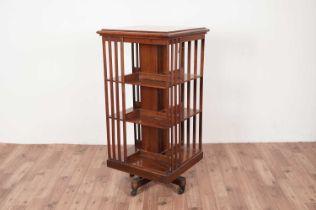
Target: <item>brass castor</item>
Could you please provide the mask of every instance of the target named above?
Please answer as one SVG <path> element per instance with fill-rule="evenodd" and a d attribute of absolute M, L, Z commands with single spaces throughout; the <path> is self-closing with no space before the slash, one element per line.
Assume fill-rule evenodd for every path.
<path fill-rule="evenodd" d="M 137 189 L 132 189 L 131 194 L 130 192 L 131 196 L 136 196 L 137 194 Z"/>
<path fill-rule="evenodd" d="M 183 194 L 185 191 L 186 181 L 185 177 L 180 176 L 176 178 L 172 183 L 176 185 L 178 185 L 177 193 L 179 194 Z"/>
<path fill-rule="evenodd" d="M 179 186 L 177 192 L 179 194 L 183 194 L 185 191 L 185 186 L 181 187 L 183 186 Z"/>

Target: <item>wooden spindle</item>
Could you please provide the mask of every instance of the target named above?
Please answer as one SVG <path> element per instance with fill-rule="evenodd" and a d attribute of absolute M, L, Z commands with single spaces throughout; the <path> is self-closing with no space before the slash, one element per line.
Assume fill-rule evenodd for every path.
<path fill-rule="evenodd" d="M 112 147 L 113 159 L 116 159 L 116 155 L 115 146 L 116 148 L 115 141 L 115 122 L 114 117 L 115 119 L 114 104 L 114 100 L 113 83 L 113 72 L 112 55 L 112 46 L 111 40 L 108 41 L 109 57 L 109 65 L 110 83 L 110 96 L 111 112 L 112 120 L 111 118 L 112 134 Z"/>
<path fill-rule="evenodd" d="M 184 72 L 184 42 L 181 42 L 181 39 L 180 42 L 180 47 L 181 45 L 179 58 L 180 60 L 180 71 L 182 83 L 180 86 L 181 87 L 180 91 L 181 95 L 180 99 L 181 103 L 180 110 L 180 117 L 181 121 L 180 128 L 180 136 L 181 134 L 180 143 L 182 146 L 184 142 L 184 123 L 183 119 L 184 115 L 184 84 L 183 80 L 185 79 Z"/>
<path fill-rule="evenodd" d="M 139 43 L 136 43 L 136 63 L 137 71 L 140 72 L 140 63 L 139 48 Z M 140 87 L 138 84 L 136 88 L 137 90 L 137 98 L 138 104 L 141 100 L 141 94 L 140 96 L 141 91 Z M 141 136 L 141 126 L 140 124 L 136 125 L 138 126 L 138 140 L 140 141 L 142 139 Z"/>
<path fill-rule="evenodd" d="M 115 78 L 115 97 L 116 111 L 116 115 L 117 121 L 116 119 L 117 126 L 116 124 L 117 138 L 118 157 L 119 160 L 121 160 L 121 141 L 120 120 L 120 102 L 119 87 L 119 83 L 118 64 L 118 50 L 117 41 L 114 41 L 114 60 Z"/>
<path fill-rule="evenodd" d="M 131 52 L 132 68 L 132 73 L 135 73 L 135 57 L 134 50 L 135 52 L 134 44 L 136 43 L 131 43 Z M 135 123 L 133 123 L 134 133 L 134 141 L 135 151 L 137 147 L 137 139 L 138 141 L 137 134 L 137 124 Z M 136 100 L 136 92 L 135 85 L 132 85 L 133 101 L 133 108 L 135 108 Z"/>
<path fill-rule="evenodd" d="M 184 110 L 185 112 L 184 105 L 185 96 L 184 92 L 185 84 L 184 82 L 185 78 L 185 68 L 184 64 L 185 60 L 185 44 L 180 38 L 180 44 L 181 48 L 180 53 L 180 67 L 182 80 L 181 89 L 181 103 L 180 110 L 181 118 L 180 116 L 181 121 L 180 126 L 180 136 L 181 134 L 179 149 L 179 159 L 182 160 L 183 158 L 182 146 L 184 145 L 185 134 L 184 133 Z"/>
<path fill-rule="evenodd" d="M 126 101 L 125 94 L 125 79 L 124 58 L 124 44 L 123 39 L 122 37 L 120 44 L 120 53 L 121 59 L 120 57 L 121 65 L 121 72 L 122 90 L 122 106 L 123 130 L 123 141 L 124 157 L 124 161 L 126 161 L 127 157 L 127 148 L 126 131 L 126 104 L 125 99 Z"/>
<path fill-rule="evenodd" d="M 175 99 L 175 112 L 176 116 L 175 133 L 175 149 L 176 147 L 175 154 L 175 162 L 176 164 L 178 160 L 177 158 L 178 136 L 178 131 L 179 113 L 178 95 L 178 80 L 180 69 L 179 71 L 178 64 L 179 46 L 177 40 L 175 46 L 176 46 L 175 53 L 175 68 L 174 68 L 177 73 L 176 72 L 175 87 L 175 91 L 174 95 Z"/>
<path fill-rule="evenodd" d="M 199 149 L 202 149 L 202 121 L 203 99 L 203 80 L 204 62 L 204 53 L 205 43 L 205 39 L 202 39 L 201 41 L 201 45 L 200 64 L 200 98 L 200 105 L 199 128 Z"/>
<path fill-rule="evenodd" d="M 179 38 L 178 43 L 178 47 L 179 49 L 178 54 L 179 58 L 178 65 L 179 73 L 178 94 L 178 104 L 179 102 L 178 109 L 178 130 L 179 134 L 178 135 L 177 153 L 177 159 L 179 163 L 181 156 L 180 152 L 180 148 L 182 143 L 182 116 L 183 112 L 182 105 L 182 69 L 182 45 Z"/>
<path fill-rule="evenodd" d="M 188 45 L 187 58 L 187 73 L 190 77 L 191 73 L 191 41 L 188 41 Z M 187 83 L 187 110 L 189 113 L 190 109 L 191 101 L 190 102 L 191 88 L 191 82 L 190 79 Z M 190 118 L 188 118 L 187 121 L 187 145 L 191 144 L 190 143 Z"/>
<path fill-rule="evenodd" d="M 110 136 L 109 119 L 109 112 L 108 95 L 108 89 L 107 72 L 107 60 L 106 45 L 106 41 L 104 37 L 102 37 L 103 54 L 104 68 L 104 81 L 105 89 L 104 87 L 105 95 L 105 102 L 106 120 L 106 124 L 107 140 L 108 158 L 111 159 L 112 159 L 111 150 Z"/>
<path fill-rule="evenodd" d="M 167 118 L 168 119 L 169 119 L 168 123 L 170 124 L 171 120 L 170 121 L 171 114 L 170 109 L 170 105 L 169 100 L 170 102 L 169 95 L 170 97 L 169 86 L 168 89 L 163 91 L 162 96 L 163 96 L 164 106 L 163 104 Z M 168 45 L 163 48 L 165 56 L 164 55 L 165 61 L 165 62 L 163 66 L 163 72 L 166 76 L 170 76 L 170 69 L 169 64 L 170 60 L 169 55 L 169 45 Z M 166 129 L 166 130 L 162 132 L 161 131 L 162 135 L 161 139 L 163 139 L 163 151 L 164 151 L 168 150 L 170 145 L 169 140 L 170 129 Z M 168 85 L 170 84 L 168 80 Z"/>
<path fill-rule="evenodd" d="M 174 167 L 174 160 L 173 156 L 174 144 L 174 99 L 173 95 L 174 91 L 174 45 L 172 41 L 171 46 L 171 51 L 170 72 L 170 83 L 171 81 L 170 95 L 171 109 L 170 107 L 171 115 L 171 146 L 170 150 L 171 156 L 171 171 L 173 171 Z"/>
<path fill-rule="evenodd" d="M 193 106 L 194 114 L 196 114 L 196 110 L 197 94 L 197 79 L 194 79 L 193 86 L 194 86 L 193 89 Z M 197 62 L 198 42 L 196 39 L 194 42 L 194 75 L 197 75 Z M 193 146 L 195 149 L 196 141 L 196 115 L 194 115 L 193 118 Z"/>

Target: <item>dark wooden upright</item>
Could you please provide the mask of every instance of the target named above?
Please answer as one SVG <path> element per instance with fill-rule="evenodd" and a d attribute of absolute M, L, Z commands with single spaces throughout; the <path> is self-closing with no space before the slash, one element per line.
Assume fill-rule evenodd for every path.
<path fill-rule="evenodd" d="M 203 158 L 202 146 L 202 116 L 203 94 L 203 75 L 205 35 L 209 30 L 205 28 L 148 27 L 136 27 L 117 29 L 103 29 L 97 32 L 102 38 L 104 66 L 105 99 L 108 157 L 107 166 L 129 173 L 132 176 L 137 175 L 132 180 L 132 195 L 136 195 L 138 187 L 152 180 L 179 185 L 178 193 L 183 193 L 185 189 L 185 178 L 180 175 Z M 127 122 L 131 122 L 134 130 L 134 148 L 127 147 Z M 126 109 L 126 96 L 125 85 L 129 83 L 132 87 L 133 107 Z M 131 55 L 131 63 L 126 61 L 127 55 Z"/>

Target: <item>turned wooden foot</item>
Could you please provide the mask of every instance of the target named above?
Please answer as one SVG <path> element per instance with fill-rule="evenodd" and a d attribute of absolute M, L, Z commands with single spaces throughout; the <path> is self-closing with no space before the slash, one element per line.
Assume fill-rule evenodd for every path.
<path fill-rule="evenodd" d="M 186 178 L 181 176 L 177 177 L 174 181 L 172 181 L 173 184 L 178 185 L 178 194 L 183 194 L 185 190 L 186 182 Z"/>
<path fill-rule="evenodd" d="M 131 185 L 132 190 L 131 193 L 132 196 L 135 196 L 137 193 L 138 188 L 146 184 L 151 181 L 151 180 L 140 177 L 135 176 L 135 177 L 132 178 Z"/>

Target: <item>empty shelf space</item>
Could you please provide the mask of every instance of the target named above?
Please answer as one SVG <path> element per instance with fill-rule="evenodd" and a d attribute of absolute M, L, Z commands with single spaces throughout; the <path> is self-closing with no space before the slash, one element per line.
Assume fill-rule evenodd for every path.
<path fill-rule="evenodd" d="M 171 119 L 169 119 L 167 113 L 164 111 L 158 112 L 160 111 L 155 111 L 147 110 L 139 108 L 130 108 L 126 110 L 125 121 L 130 122 L 156 128 L 166 129 L 171 127 Z M 177 116 L 174 113 L 174 118 L 173 123 L 175 124 L 187 119 L 201 112 L 198 110 L 189 109 L 185 108 L 182 108 L 182 110 L 178 108 L 179 111 Z M 119 120 L 123 120 L 123 115 L 121 111 L 118 117 L 116 113 L 115 114 L 110 116 L 110 118 L 118 119 Z"/>
<path fill-rule="evenodd" d="M 174 145 L 173 150 L 169 149 L 165 151 L 164 152 L 165 155 L 168 156 L 172 153 L 174 161 L 178 164 L 181 164 L 187 161 L 197 154 L 203 152 L 198 148 L 198 144 L 192 145 L 194 144 L 185 145 L 187 144 L 180 145 L 182 144 L 177 144 L 179 145 Z"/>
<path fill-rule="evenodd" d="M 162 173 L 160 174 L 166 173 L 169 169 L 169 165 L 168 156 L 157 153 L 148 152 L 146 151 L 140 150 L 135 153 L 129 156 L 128 157 L 126 162 L 137 167 L 149 169 L 156 172 L 157 173 Z"/>
<path fill-rule="evenodd" d="M 168 88 L 168 77 L 167 75 L 159 74 L 153 74 L 137 72 L 137 73 L 130 74 L 125 76 L 125 83 L 129 84 L 138 85 L 146 87 L 158 88 L 159 89 L 164 89 Z"/>
<path fill-rule="evenodd" d="M 127 163 L 142 168 L 149 168 L 154 171 L 158 173 L 167 173 L 170 169 L 171 160 L 170 162 L 171 154 L 170 156 L 171 151 L 169 150 L 163 154 L 150 152 L 148 151 L 140 150 L 136 152 L 127 157 Z M 198 149 L 198 145 L 197 144 L 195 149 L 192 145 L 183 145 L 179 146 L 175 146 L 174 150 L 173 151 L 173 159 L 176 164 L 180 165 L 188 161 L 193 157 L 197 155 L 202 152 L 202 151 Z"/>
<path fill-rule="evenodd" d="M 149 73 L 137 72 L 130 74 L 124 76 L 124 81 L 126 84 L 139 85 L 144 87 L 148 87 L 162 89 L 166 89 L 170 87 L 172 82 L 174 86 L 175 85 L 184 83 L 195 79 L 200 78 L 200 76 L 199 75 L 191 74 L 186 74 L 180 73 L 179 70 L 175 71 L 174 70 L 173 79 L 171 82 L 171 73 L 167 74 L 157 74 Z M 113 79 L 112 81 L 122 83 L 122 78 L 120 77 L 117 79 Z M 111 80 L 108 79 L 108 81 L 111 81 Z"/>

